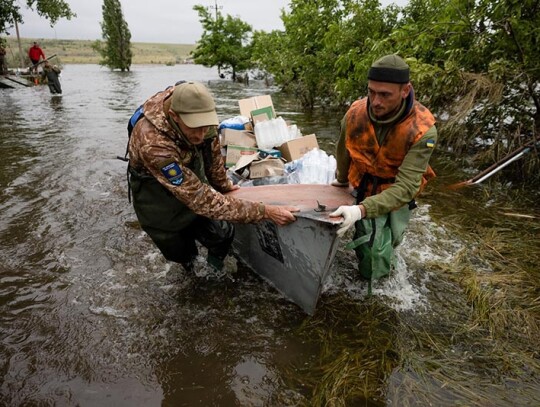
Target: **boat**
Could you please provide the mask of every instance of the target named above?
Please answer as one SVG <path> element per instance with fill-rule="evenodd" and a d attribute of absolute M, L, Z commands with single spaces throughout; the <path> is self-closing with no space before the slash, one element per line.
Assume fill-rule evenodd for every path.
<path fill-rule="evenodd" d="M 32 82 L 25 78 L 17 75 L 13 75 L 9 74 L 10 75 L 4 75 L 0 76 L 0 88 L 15 89 L 23 88 L 33 86 Z"/>
<path fill-rule="evenodd" d="M 340 240 L 337 235 L 338 225 L 342 222 L 342 217 L 330 218 L 329 214 L 340 206 L 354 204 L 350 189 L 328 185 L 302 184 L 282 184 L 245 187 L 228 193 L 229 196 L 275 205 L 290 205 L 301 209 L 295 213 L 296 221 L 286 226 L 278 226 L 268 220 L 253 224 L 237 224 L 233 249 L 238 258 L 257 274 L 272 285 L 288 299 L 296 304 L 309 315 L 313 315 L 322 289 L 330 274 L 331 266 L 337 251 Z"/>
<path fill-rule="evenodd" d="M 23 69 L 17 68 L 17 70 L 10 70 L 6 75 L 0 75 L 0 88 L 14 89 L 18 89 L 26 87 L 30 87 L 35 85 L 39 85 L 43 84 L 43 79 L 41 73 L 37 73 L 37 67 L 42 64 L 54 58 L 56 58 L 56 54 L 54 54 L 46 59 L 42 60 L 35 65 L 29 66 Z M 32 68 L 36 68 L 36 72 L 32 72 Z"/>

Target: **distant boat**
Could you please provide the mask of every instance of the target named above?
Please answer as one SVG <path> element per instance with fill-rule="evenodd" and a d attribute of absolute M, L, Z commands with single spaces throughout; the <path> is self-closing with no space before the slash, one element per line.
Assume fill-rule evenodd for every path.
<path fill-rule="evenodd" d="M 265 221 L 255 224 L 237 224 L 233 248 L 241 261 L 271 284 L 286 297 L 298 305 L 308 314 L 314 314 L 323 285 L 330 275 L 330 269 L 340 241 L 336 233 L 342 218 L 330 218 L 329 214 L 341 205 L 352 205 L 354 201 L 349 189 L 327 185 L 282 184 L 245 187 L 227 194 L 231 196 L 269 204 L 297 206 L 301 211 L 295 214 L 298 220 L 286 226 L 278 226 L 271 222 Z"/>
<path fill-rule="evenodd" d="M 35 84 L 29 80 L 27 78 L 15 75 L 4 75 L 0 77 L 0 88 L 4 88 L 15 89 L 33 86 Z"/>
<path fill-rule="evenodd" d="M 24 69 L 19 68 L 18 67 L 16 71 L 12 70 L 6 75 L 0 75 L 0 88 L 5 88 L 16 89 L 24 87 L 30 87 L 35 85 L 39 85 L 44 84 L 40 73 L 32 72 L 31 68 L 36 68 L 47 61 L 57 57 L 55 53 L 48 58 L 41 61 L 34 65 L 29 66 Z"/>

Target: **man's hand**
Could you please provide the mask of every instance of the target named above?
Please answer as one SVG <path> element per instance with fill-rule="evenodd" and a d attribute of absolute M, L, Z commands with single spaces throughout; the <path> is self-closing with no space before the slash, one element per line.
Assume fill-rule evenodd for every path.
<path fill-rule="evenodd" d="M 275 223 L 281 226 L 286 225 L 295 221 L 296 219 L 292 212 L 298 212 L 299 210 L 298 208 L 290 206 L 265 205 L 265 219 L 269 219 Z"/>
<path fill-rule="evenodd" d="M 224 190 L 225 192 L 229 192 L 240 189 L 240 185 L 236 184 L 235 185 L 231 179 L 228 179 L 227 181 L 227 185 Z"/>
<path fill-rule="evenodd" d="M 331 182 L 332 187 L 333 186 L 340 187 L 348 187 L 349 185 L 349 183 L 347 182 L 341 182 L 336 179 Z"/>
<path fill-rule="evenodd" d="M 350 206 L 341 206 L 335 211 L 328 216 L 333 217 L 343 216 L 343 220 L 340 227 L 337 232 L 338 236 L 342 237 L 349 228 L 354 225 L 356 221 L 362 219 L 362 211 L 359 205 L 354 205 Z"/>

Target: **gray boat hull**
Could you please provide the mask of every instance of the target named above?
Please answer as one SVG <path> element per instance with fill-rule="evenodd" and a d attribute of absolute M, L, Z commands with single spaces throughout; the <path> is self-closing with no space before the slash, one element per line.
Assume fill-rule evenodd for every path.
<path fill-rule="evenodd" d="M 335 187 L 328 185 L 312 185 L 290 184 L 249 187 L 230 193 L 235 197 L 258 201 L 268 204 L 292 205 L 299 208 L 300 212 L 296 213 L 297 220 L 286 226 L 278 226 L 267 220 L 256 224 L 236 224 L 236 234 L 233 246 L 236 253 L 242 261 L 256 273 L 272 285 L 287 298 L 297 304 L 308 314 L 313 314 L 323 286 L 329 275 L 340 240 L 336 234 L 341 218 L 329 218 L 329 213 L 341 205 L 350 205 L 354 200 L 348 189 Z"/>

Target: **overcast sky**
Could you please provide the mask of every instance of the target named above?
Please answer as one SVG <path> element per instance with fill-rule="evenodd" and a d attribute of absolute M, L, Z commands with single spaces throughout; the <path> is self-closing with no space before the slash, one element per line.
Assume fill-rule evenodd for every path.
<path fill-rule="evenodd" d="M 197 4 L 208 6 L 213 14 L 216 0 L 124 0 L 121 1 L 124 17 L 128 24 L 132 37 L 132 42 L 158 42 L 194 44 L 201 37 L 202 31 L 197 12 L 193 11 L 193 6 Z M 60 20 L 52 29 L 47 20 L 40 17 L 25 6 L 26 1 L 18 0 L 24 15 L 24 24 L 19 25 L 20 36 L 34 38 L 83 39 L 95 40 L 101 38 L 102 0 L 66 0 L 77 16 L 69 21 L 65 19 Z M 270 0 L 266 1 L 248 0 L 217 0 L 219 11 L 223 14 L 238 17 L 251 25 L 256 30 L 270 31 L 274 29 L 284 29 L 280 17 L 282 8 L 287 7 L 288 0 Z M 16 35 L 13 28 L 11 34 Z"/>
<path fill-rule="evenodd" d="M 251 25 L 254 30 L 270 31 L 274 29 L 284 29 L 280 18 L 282 9 L 288 10 L 288 0 L 204 0 L 197 1 L 187 0 L 121 0 L 123 12 L 131 33 L 133 42 L 149 42 L 185 44 L 194 44 L 201 36 L 202 30 L 197 13 L 193 10 L 193 6 L 197 4 L 208 6 L 213 13 L 216 1 L 221 13 L 240 18 Z M 24 14 L 24 23 L 19 26 L 20 36 L 24 38 L 45 38 L 93 40 L 101 39 L 102 0 L 70 0 L 66 1 L 78 16 L 69 21 L 62 18 L 53 28 L 44 18 L 38 16 L 36 12 L 28 9 L 24 0 L 17 0 Z M 382 5 L 394 2 L 401 5 L 405 4 L 407 0 L 381 0 Z M 11 29 L 11 34 L 16 36 L 15 29 Z"/>

